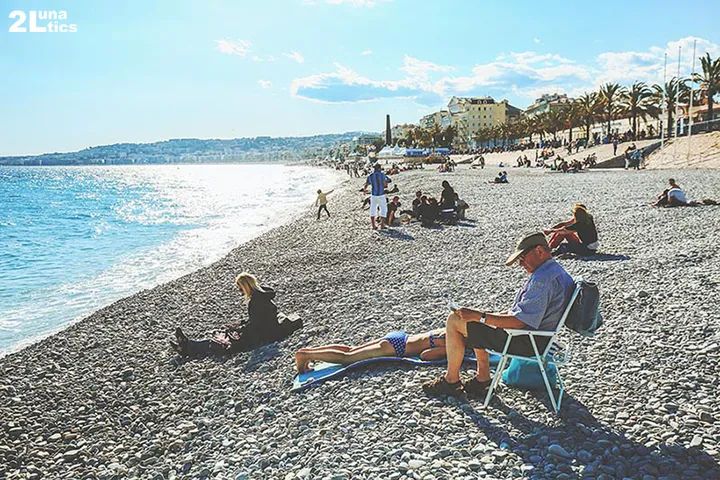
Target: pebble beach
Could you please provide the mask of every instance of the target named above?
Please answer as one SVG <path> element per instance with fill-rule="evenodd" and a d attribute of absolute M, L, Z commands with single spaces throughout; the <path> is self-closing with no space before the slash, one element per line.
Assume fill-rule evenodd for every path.
<path fill-rule="evenodd" d="M 60 332 L 0 360 L 0 478 L 9 479 L 341 479 L 574 479 L 720 479 L 720 314 L 719 206 L 661 209 L 647 206 L 665 187 L 668 177 L 675 177 L 691 199 L 720 198 L 719 170 L 592 171 L 576 175 L 509 168 L 509 185 L 488 185 L 499 169 L 471 170 L 462 165 L 455 173 L 441 174 L 430 168 L 394 175 L 404 209 L 409 208 L 416 189 L 438 196 L 446 179 L 471 207 L 461 224 L 426 230 L 416 223 L 372 232 L 367 212 L 361 209 L 363 179 L 351 179 L 329 196 L 330 219 L 317 220 L 310 206 L 306 216 L 245 243 L 211 266 L 119 301 Z M 443 368 L 376 365 L 298 393 L 290 393 L 294 370 L 293 352 L 300 347 L 342 342 L 356 345 L 398 329 L 416 333 L 443 326 L 448 313 L 444 294 L 462 305 L 497 311 L 508 308 L 526 273 L 503 265 L 518 238 L 567 218 L 575 202 L 585 203 L 595 218 L 602 246 L 599 258 L 559 260 L 572 275 L 599 282 L 604 326 L 593 339 L 565 333 L 573 348 L 571 362 L 560 369 L 568 388 L 559 417 L 555 415 L 545 394 L 503 387 L 487 409 L 479 399 L 426 398 L 419 385 L 441 374 Z M 197 360 L 178 358 L 167 343 L 177 325 L 192 336 L 202 336 L 226 323 L 245 319 L 248 311 L 232 280 L 240 271 L 250 271 L 277 290 L 280 311 L 300 314 L 305 327 L 286 339 L 248 353 Z"/>

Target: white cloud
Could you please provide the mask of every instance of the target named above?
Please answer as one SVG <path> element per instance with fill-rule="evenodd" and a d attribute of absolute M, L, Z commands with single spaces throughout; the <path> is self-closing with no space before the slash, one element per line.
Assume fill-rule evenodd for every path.
<path fill-rule="evenodd" d="M 701 68 L 697 57 L 704 56 L 707 51 L 713 57 L 720 56 L 720 45 L 698 37 L 685 37 L 674 41 L 670 41 L 663 47 L 654 46 L 645 51 L 606 52 L 598 55 L 597 60 L 599 68 L 598 85 L 607 82 L 630 83 L 636 81 L 643 81 L 649 83 L 662 83 L 664 64 L 664 57 L 667 52 L 667 79 L 677 75 L 678 63 L 678 48 L 681 47 L 680 76 L 687 76 L 691 73 L 693 61 L 693 43 L 697 40 L 697 45 L 695 57 L 695 71 Z"/>
<path fill-rule="evenodd" d="M 677 47 L 682 46 L 683 56 L 680 73 L 686 77 L 691 70 L 693 41 L 697 40 L 696 58 L 702 56 L 707 52 L 714 57 L 720 56 L 720 45 L 706 40 L 687 37 L 669 42 L 663 47 L 654 46 L 641 51 L 603 52 L 587 63 L 580 63 L 554 53 L 524 52 L 510 52 L 497 56 L 494 61 L 474 65 L 468 74 L 456 75 L 456 68 L 405 55 L 399 69 L 400 79 L 371 79 L 343 65 L 336 65 L 336 71 L 295 79 L 292 83 L 291 93 L 295 96 L 328 103 L 367 101 L 388 98 L 410 98 L 418 104 L 440 106 L 452 95 L 491 95 L 497 98 L 512 97 L 526 99 L 528 103 L 544 93 L 559 92 L 574 96 L 593 90 L 608 81 L 627 85 L 634 81 L 661 82 L 664 52 L 668 51 L 668 78 L 676 74 Z"/>
<path fill-rule="evenodd" d="M 301 64 L 304 63 L 304 58 L 302 54 L 296 51 L 292 51 L 292 52 L 282 54 L 286 57 L 291 59 L 296 62 Z"/>
<path fill-rule="evenodd" d="M 264 89 L 268 89 L 272 87 L 272 82 L 268 80 L 262 80 L 262 79 L 257 81 L 260 87 Z"/>
<path fill-rule="evenodd" d="M 270 55 L 264 55 L 266 56 L 258 55 L 254 55 L 250 58 L 255 62 L 261 63 L 264 62 L 273 62 L 277 59 L 274 56 Z"/>
<path fill-rule="evenodd" d="M 400 69 L 408 75 L 423 78 L 427 78 L 431 72 L 446 72 L 451 71 L 453 67 L 437 64 L 427 61 L 420 60 L 410 56 L 404 55 L 403 65 Z"/>
<path fill-rule="evenodd" d="M 222 40 L 216 40 L 216 49 L 222 53 L 232 55 L 236 55 L 241 57 L 245 57 L 248 53 L 251 46 L 251 42 L 244 40 L 232 40 L 224 39 Z"/>
<path fill-rule="evenodd" d="M 362 56 L 367 56 L 372 55 L 373 51 L 369 49 L 365 49 L 367 50 L 363 50 L 361 53 Z"/>

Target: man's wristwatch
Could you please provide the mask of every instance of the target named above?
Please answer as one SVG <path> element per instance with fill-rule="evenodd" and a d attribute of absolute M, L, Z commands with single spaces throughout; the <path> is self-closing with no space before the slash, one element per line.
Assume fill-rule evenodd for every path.
<path fill-rule="evenodd" d="M 480 321 L 481 323 L 485 323 L 487 318 L 487 312 L 483 311 L 482 311 L 480 313 Z"/>

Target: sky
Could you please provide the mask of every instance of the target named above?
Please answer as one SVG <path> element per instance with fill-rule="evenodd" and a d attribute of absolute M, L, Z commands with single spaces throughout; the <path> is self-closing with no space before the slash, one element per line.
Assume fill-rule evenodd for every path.
<path fill-rule="evenodd" d="M 422 116 L 445 107 L 451 96 L 491 96 L 524 109 L 543 93 L 581 94 L 607 82 L 662 81 L 664 57 L 668 53 L 668 77 L 677 74 L 678 46 L 682 46 L 681 71 L 684 76 L 691 71 L 693 42 L 697 41 L 697 55 L 720 56 L 720 1 L 695 0 L 692 14 L 676 2 L 611 0 L 598 3 L 557 1 L 274 0 L 256 1 L 207 0 L 203 1 L 0 0 L 0 16 L 5 23 L 0 30 L 0 156 L 72 151 L 93 146 L 126 142 L 151 142 L 175 138 L 228 138 L 261 136 L 296 136 L 353 131 L 383 131 L 387 113 L 394 123 L 414 123 Z M 26 17 L 19 27 L 29 29 L 31 11 L 66 11 L 67 17 L 56 22 L 75 26 L 76 32 L 8 32 L 21 18 L 10 13 L 20 9 Z M 40 28 L 50 21 L 38 19 L 35 23 Z"/>

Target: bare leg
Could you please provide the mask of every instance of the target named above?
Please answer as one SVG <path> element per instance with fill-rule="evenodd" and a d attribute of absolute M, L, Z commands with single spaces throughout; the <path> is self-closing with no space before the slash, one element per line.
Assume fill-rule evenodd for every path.
<path fill-rule="evenodd" d="M 331 349 L 341 351 L 348 351 L 356 347 L 351 346 L 342 344 L 329 344 L 331 345 L 326 345 L 315 347 L 304 347 L 298 350 L 302 352 L 310 352 L 318 350 L 322 350 Z"/>
<path fill-rule="evenodd" d="M 484 349 L 473 349 L 476 357 L 477 364 L 476 379 L 480 382 L 486 382 L 490 380 L 489 356 L 488 352 Z"/>
<path fill-rule="evenodd" d="M 466 323 L 456 313 L 452 313 L 447 317 L 446 328 L 446 347 L 448 364 L 445 378 L 448 383 L 455 383 L 460 381 L 460 372 L 464 357 L 465 344 L 467 335 Z"/>
<path fill-rule="evenodd" d="M 376 342 L 350 352 L 346 352 L 333 350 L 308 352 L 296 352 L 296 364 L 299 372 L 303 372 L 307 370 L 307 365 L 313 361 L 322 361 L 347 365 L 362 360 L 384 356 L 392 356 L 396 352 L 388 340 L 378 340 Z"/>

